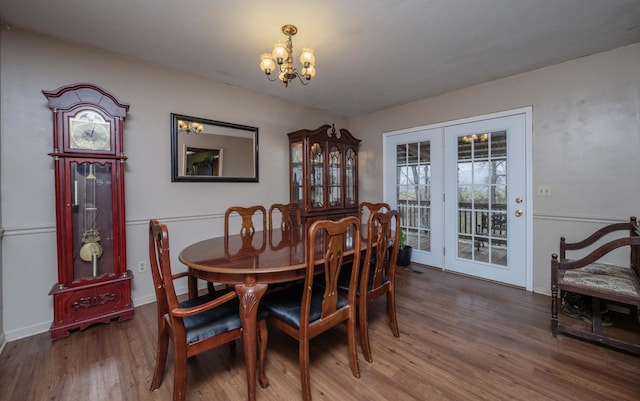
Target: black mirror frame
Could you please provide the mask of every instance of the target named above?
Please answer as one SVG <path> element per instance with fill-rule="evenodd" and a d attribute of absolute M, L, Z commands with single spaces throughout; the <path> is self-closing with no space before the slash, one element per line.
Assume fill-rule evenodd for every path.
<path fill-rule="evenodd" d="M 249 126 L 219 121 L 206 119 L 173 113 L 171 113 L 171 160 L 172 182 L 259 182 L 259 175 L 258 128 Z M 253 133 L 254 143 L 254 157 L 255 175 L 252 177 L 215 176 L 179 175 L 178 156 L 178 120 L 185 120 L 198 123 L 246 131 Z"/>

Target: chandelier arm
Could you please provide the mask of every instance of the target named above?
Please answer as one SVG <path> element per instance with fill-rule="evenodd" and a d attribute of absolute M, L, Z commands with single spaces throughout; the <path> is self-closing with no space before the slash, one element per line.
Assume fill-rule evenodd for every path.
<path fill-rule="evenodd" d="M 272 80 L 271 75 L 272 74 L 265 74 L 267 77 L 269 81 L 273 82 L 277 80 L 278 78 L 277 74 L 276 76 L 275 74 Z"/>
<path fill-rule="evenodd" d="M 310 80 L 303 79 L 301 75 L 298 71 L 294 69 L 294 72 L 296 76 L 303 85 L 308 85 L 309 81 Z"/>

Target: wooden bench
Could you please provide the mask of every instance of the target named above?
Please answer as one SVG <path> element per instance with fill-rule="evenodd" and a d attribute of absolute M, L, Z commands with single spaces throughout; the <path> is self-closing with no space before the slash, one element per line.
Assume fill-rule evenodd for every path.
<path fill-rule="evenodd" d="M 629 222 L 611 224 L 600 229 L 580 242 L 569 243 L 561 236 L 559 254 L 552 254 L 551 263 L 551 290 L 552 296 L 551 315 L 551 328 L 554 338 L 559 333 L 564 333 L 606 345 L 640 355 L 640 325 L 638 321 L 638 307 L 640 307 L 640 228 L 635 217 L 630 217 Z M 564 323 L 565 319 L 559 320 L 558 312 L 563 292 L 570 292 L 591 297 L 591 324 L 570 322 Z M 616 327 L 603 328 L 600 300 L 610 301 L 629 307 L 629 325 L 624 325 L 626 330 Z M 628 266 L 620 266 L 600 261 L 604 256 L 617 249 L 629 247 L 630 261 Z M 566 259 L 566 251 L 580 251 L 587 252 L 584 248 L 593 247 L 602 242 L 604 237 L 612 233 L 619 234 L 617 238 L 608 241 L 594 249 L 585 256 L 578 259 Z"/>

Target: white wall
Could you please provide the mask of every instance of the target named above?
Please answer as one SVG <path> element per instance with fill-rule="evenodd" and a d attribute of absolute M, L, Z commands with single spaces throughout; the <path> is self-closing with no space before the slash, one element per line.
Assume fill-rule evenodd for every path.
<path fill-rule="evenodd" d="M 359 157 L 365 168 L 360 178 L 360 199 L 382 199 L 382 133 L 533 105 L 533 187 L 548 185 L 553 189 L 550 198 L 535 197 L 533 202 L 533 287 L 535 292 L 550 294 L 550 254 L 558 250 L 559 237 L 563 235 L 576 241 L 606 223 L 628 220 L 631 215 L 640 215 L 640 156 L 640 44 L 629 46 L 495 81 L 349 120 L 349 129 L 359 134 L 362 141 Z"/>
<path fill-rule="evenodd" d="M 224 210 L 231 205 L 269 204 L 288 201 L 288 141 L 286 133 L 303 128 L 314 128 L 327 123 L 335 123 L 338 128 L 347 126 L 344 118 L 185 74 L 165 68 L 114 55 L 97 49 L 78 46 L 20 30 L 3 28 L 0 37 L 1 155 L 2 223 L 5 229 L 2 259 L 2 282 L 3 328 L 7 339 L 11 340 L 48 330 L 53 317 L 52 299 L 47 293 L 57 281 L 53 162 L 49 154 L 52 150 L 52 114 L 41 91 L 76 82 L 90 82 L 102 87 L 131 106 L 125 125 L 125 153 L 129 158 L 126 167 L 127 264 L 134 271 L 133 294 L 134 306 L 155 300 L 150 273 L 138 273 L 134 268 L 138 261 L 148 261 L 148 219 L 156 218 L 169 224 L 175 269 L 181 269 L 176 254 L 187 244 L 203 238 L 222 235 Z M 259 159 L 260 183 L 172 183 L 170 167 L 170 116 L 171 112 L 258 127 L 260 152 Z"/>

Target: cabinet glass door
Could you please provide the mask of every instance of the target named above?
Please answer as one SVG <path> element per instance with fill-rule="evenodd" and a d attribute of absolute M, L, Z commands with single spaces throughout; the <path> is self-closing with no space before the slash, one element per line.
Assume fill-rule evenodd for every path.
<path fill-rule="evenodd" d="M 353 206 L 357 205 L 356 194 L 356 178 L 357 180 L 356 169 L 357 163 L 355 150 L 352 148 L 347 148 L 345 155 L 345 207 Z"/>
<path fill-rule="evenodd" d="M 302 159 L 303 151 L 303 146 L 302 142 L 296 142 L 291 144 L 291 155 L 290 153 L 291 161 L 291 202 L 298 204 L 302 207 L 303 197 L 303 187 L 302 183 L 303 177 L 303 163 Z"/>
<path fill-rule="evenodd" d="M 73 280 L 77 281 L 83 278 L 92 278 L 114 273 L 112 215 L 112 164 L 84 163 L 70 162 L 71 178 L 70 182 L 73 247 Z"/>
<path fill-rule="evenodd" d="M 342 195 L 341 191 L 342 185 L 342 153 L 340 148 L 336 145 L 331 145 L 331 147 L 328 155 L 329 161 L 329 207 L 342 207 Z"/>
<path fill-rule="evenodd" d="M 319 143 L 315 142 L 310 146 L 310 200 L 310 208 L 315 209 L 319 209 L 324 208 L 324 151 L 322 147 Z"/>

